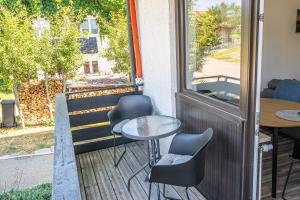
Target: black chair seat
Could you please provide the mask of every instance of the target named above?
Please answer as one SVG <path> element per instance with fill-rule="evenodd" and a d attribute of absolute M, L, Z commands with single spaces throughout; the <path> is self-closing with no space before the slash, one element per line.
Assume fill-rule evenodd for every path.
<path fill-rule="evenodd" d="M 185 187 L 186 187 L 186 194 L 189 200 L 188 192 L 187 191 L 188 187 L 192 187 L 200 184 L 204 177 L 206 148 L 211 139 L 213 135 L 213 129 L 207 129 L 204 133 L 200 134 L 191 134 L 181 133 L 176 135 L 173 139 L 168 154 L 164 155 L 159 162 L 152 167 L 149 179 L 150 184 L 149 191 L 149 200 L 151 197 L 151 183 L 159 183 L 164 184 L 164 189 L 166 184 Z M 165 189 L 163 190 L 163 196 L 168 199 L 170 198 L 165 196 Z"/>
<path fill-rule="evenodd" d="M 187 162 L 188 161 L 193 158 L 191 157 L 193 156 L 187 155 L 172 154 L 168 153 L 170 154 L 166 154 L 157 162 L 156 166 L 157 164 L 157 166 L 162 165 L 160 166 L 165 165 L 175 165 Z"/>
<path fill-rule="evenodd" d="M 116 124 L 113 128 L 113 132 L 116 134 L 117 134 L 121 135 L 122 133 L 122 128 L 126 123 L 130 121 L 129 119 L 126 119 Z"/>

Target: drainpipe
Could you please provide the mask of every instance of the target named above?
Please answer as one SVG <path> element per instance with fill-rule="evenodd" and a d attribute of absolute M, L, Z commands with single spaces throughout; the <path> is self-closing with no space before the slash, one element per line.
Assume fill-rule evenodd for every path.
<path fill-rule="evenodd" d="M 135 58 L 133 42 L 132 28 L 131 28 L 132 26 L 130 14 L 130 0 L 126 0 L 127 8 L 127 18 L 128 32 L 128 36 L 129 48 L 130 56 L 131 74 L 131 83 L 134 84 L 135 84 L 136 74 L 136 69 Z"/>
<path fill-rule="evenodd" d="M 136 11 L 135 0 L 129 0 L 130 10 L 131 28 L 132 30 L 133 46 L 135 58 L 136 74 L 137 79 L 136 82 L 137 84 L 143 77 L 141 61 L 140 48 L 138 31 L 137 24 Z"/>

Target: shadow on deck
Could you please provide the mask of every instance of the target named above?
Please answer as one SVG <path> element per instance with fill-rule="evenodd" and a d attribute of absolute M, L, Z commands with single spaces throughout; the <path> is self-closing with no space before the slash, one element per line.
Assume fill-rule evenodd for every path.
<path fill-rule="evenodd" d="M 143 142 L 136 142 L 134 143 L 127 144 L 127 152 L 117 168 L 114 167 L 113 160 L 113 148 L 104 149 L 82 154 L 76 156 L 81 193 L 82 199 L 93 200 L 139 200 L 148 199 L 148 191 L 149 183 L 145 179 L 151 169 L 147 168 L 137 175 L 133 180 L 131 186 L 131 193 L 128 192 L 127 187 L 127 181 L 131 174 L 139 169 L 143 164 L 147 162 L 147 155 L 146 144 Z M 171 186 L 166 186 L 166 194 L 175 198 L 187 199 L 185 192 L 183 187 Z M 201 195 L 199 191 L 194 188 L 190 188 L 189 193 L 191 200 L 204 200 L 205 198 Z M 157 186 L 153 184 L 152 193 L 152 199 L 157 199 Z M 120 155 L 124 147 L 119 145 L 117 155 Z M 160 188 L 162 193 L 162 185 Z M 162 194 L 161 197 L 163 199 Z"/>

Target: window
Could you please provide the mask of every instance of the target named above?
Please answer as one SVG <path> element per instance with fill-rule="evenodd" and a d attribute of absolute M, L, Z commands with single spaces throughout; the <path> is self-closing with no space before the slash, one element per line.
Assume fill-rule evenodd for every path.
<path fill-rule="evenodd" d="M 80 28 L 82 32 L 89 32 L 89 25 L 88 20 L 83 21 L 80 25 Z"/>
<path fill-rule="evenodd" d="M 86 32 L 94 34 L 98 34 L 98 26 L 96 20 L 97 19 L 86 19 L 88 20 L 84 20 L 80 25 L 81 32 Z"/>
<path fill-rule="evenodd" d="M 186 8 L 185 12 L 186 18 L 186 67 L 185 71 L 186 81 L 186 89 L 195 91 L 201 94 L 209 96 L 213 98 L 233 104 L 238 105 L 240 98 L 240 69 L 241 64 L 240 59 L 241 53 L 241 0 L 186 0 Z"/>
<path fill-rule="evenodd" d="M 91 29 L 91 33 L 93 34 L 97 34 L 98 32 L 98 28 L 97 23 L 95 19 L 91 19 L 90 21 Z"/>
<path fill-rule="evenodd" d="M 98 65 L 98 61 L 92 61 L 93 73 L 95 73 L 99 72 Z"/>
<path fill-rule="evenodd" d="M 89 62 L 85 62 L 83 68 L 84 66 L 84 72 L 85 74 L 90 73 L 90 69 Z"/>

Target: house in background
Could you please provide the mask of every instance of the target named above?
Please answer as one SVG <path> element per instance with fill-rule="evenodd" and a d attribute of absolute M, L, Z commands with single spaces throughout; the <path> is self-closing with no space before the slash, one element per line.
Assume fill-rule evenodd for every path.
<path fill-rule="evenodd" d="M 81 47 L 81 51 L 83 55 L 83 59 L 84 63 L 82 67 L 78 71 L 79 74 L 99 73 L 110 74 L 115 63 L 109 61 L 105 58 L 101 56 L 103 53 L 103 51 L 109 46 L 107 38 L 100 38 L 99 27 L 97 23 L 96 18 L 92 16 L 87 16 L 84 21 L 80 25 L 80 32 L 88 36 L 81 38 L 82 45 Z M 48 21 L 42 18 L 32 19 L 32 24 L 35 29 L 38 36 L 41 36 L 45 30 L 50 30 L 50 25 Z"/>
<path fill-rule="evenodd" d="M 106 58 L 100 56 L 103 52 L 108 46 L 108 42 L 107 38 L 100 38 L 99 27 L 97 23 L 96 18 L 92 16 L 87 16 L 85 20 L 80 24 L 80 31 L 84 34 L 88 34 L 87 38 L 82 38 L 82 43 L 81 51 L 83 54 L 84 63 L 82 67 L 82 68 L 79 69 L 79 73 L 86 73 L 84 74 L 92 73 L 96 73 L 101 72 L 107 74 L 111 73 L 113 65 L 113 63 L 108 61 Z"/>

